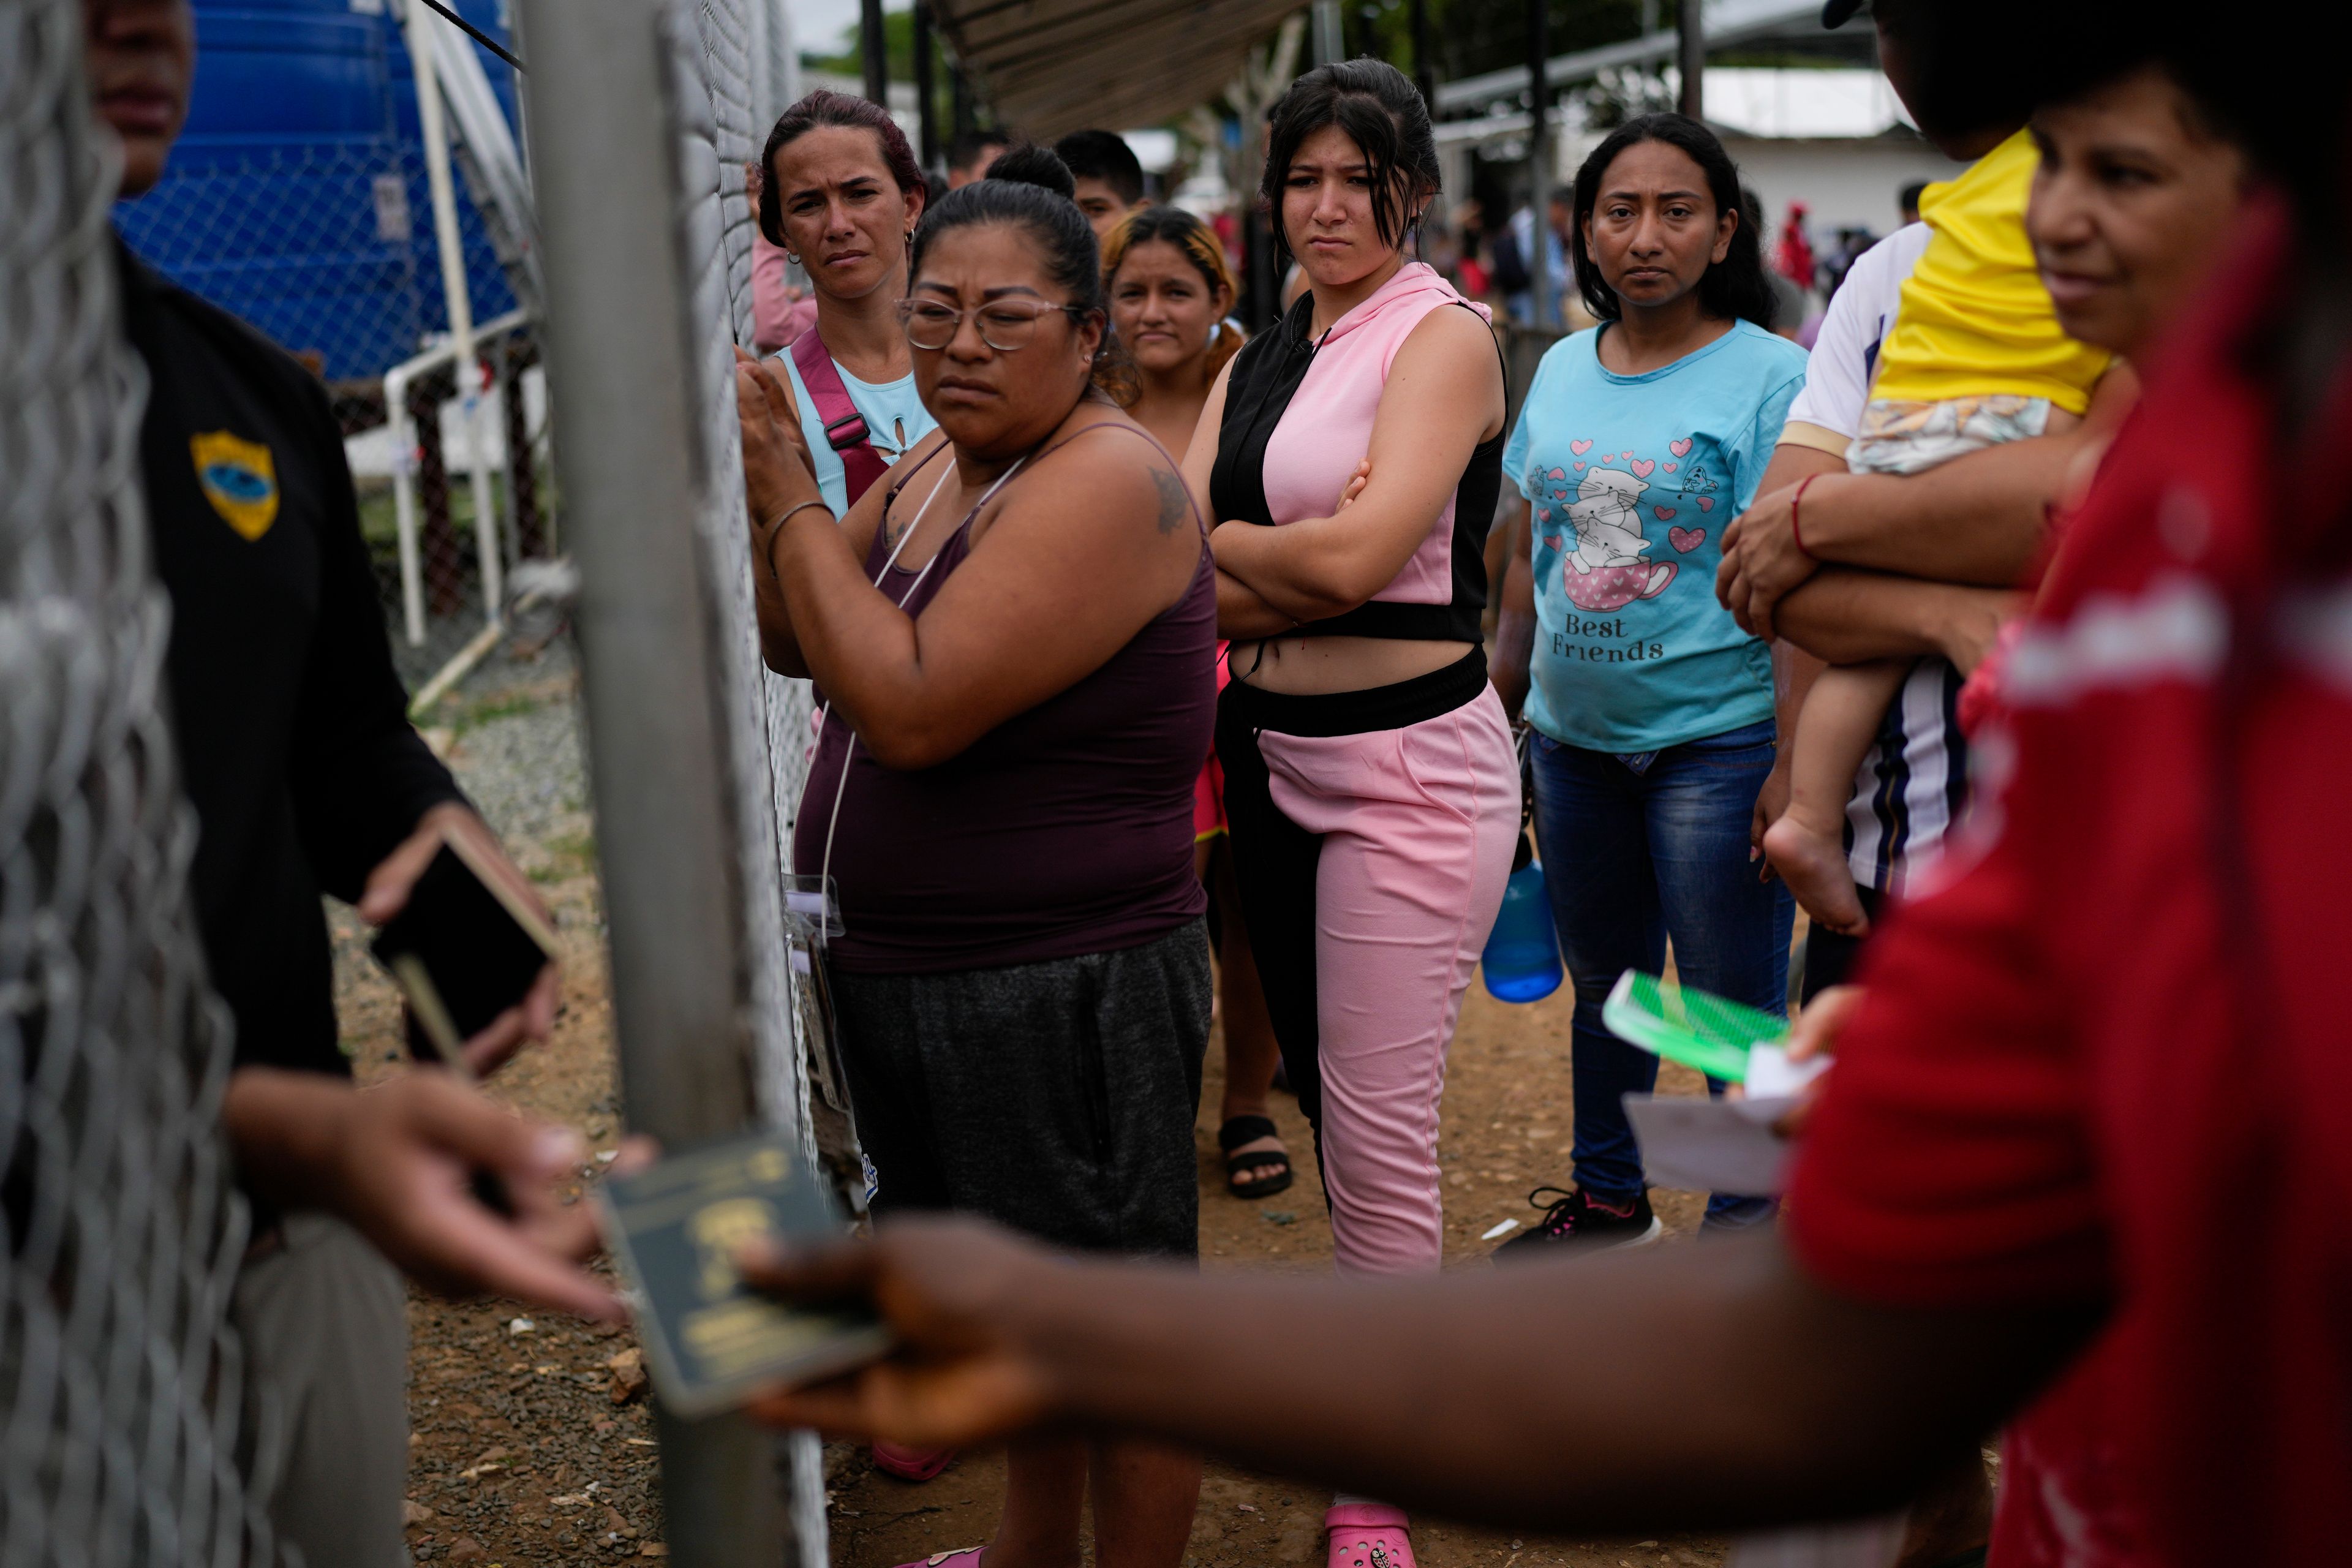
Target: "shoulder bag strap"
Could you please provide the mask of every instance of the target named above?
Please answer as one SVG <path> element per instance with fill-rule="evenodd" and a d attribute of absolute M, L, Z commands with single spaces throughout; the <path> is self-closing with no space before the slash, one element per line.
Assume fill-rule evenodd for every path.
<path fill-rule="evenodd" d="M 866 489 L 887 471 L 887 465 L 871 445 L 868 426 L 848 393 L 818 331 L 813 326 L 794 341 L 789 353 L 813 401 L 826 439 L 844 465 L 847 499 L 853 507 Z"/>

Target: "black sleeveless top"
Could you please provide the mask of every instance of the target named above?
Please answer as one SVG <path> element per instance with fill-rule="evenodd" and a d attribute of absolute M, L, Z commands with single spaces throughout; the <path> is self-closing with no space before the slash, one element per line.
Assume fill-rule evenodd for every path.
<path fill-rule="evenodd" d="M 1294 399 L 1318 366 L 1327 342 L 1349 325 L 1346 319 L 1317 340 L 1307 336 L 1314 299 L 1303 294 L 1276 329 L 1251 339 L 1234 356 L 1209 486 L 1213 513 L 1218 520 L 1276 525 L 1266 496 L 1267 447 L 1282 428 Z M 1444 604 L 1374 599 L 1340 615 L 1302 624 L 1286 636 L 1346 635 L 1404 640 L 1480 641 L 1488 587 L 1483 552 L 1501 486 L 1501 457 L 1508 434 L 1508 426 L 1475 447 L 1455 489 L 1452 526 L 1450 596 Z M 1370 438 L 1369 419 L 1360 430 L 1318 430 L 1317 439 L 1355 439 L 1359 453 Z M 1342 374 L 1363 375 L 1365 365 L 1346 366 Z"/>

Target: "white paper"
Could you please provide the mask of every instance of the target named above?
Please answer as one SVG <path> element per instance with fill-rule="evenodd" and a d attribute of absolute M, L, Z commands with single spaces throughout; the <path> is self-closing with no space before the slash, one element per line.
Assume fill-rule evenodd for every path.
<path fill-rule="evenodd" d="M 1828 1058 L 1816 1057 L 1791 1064 L 1783 1047 L 1761 1043 L 1750 1048 L 1745 1087 L 1748 1096 L 1759 1100 L 1788 1099 L 1794 1096 L 1828 1068 Z"/>
<path fill-rule="evenodd" d="M 1782 1188 L 1794 1145 L 1770 1130 L 1769 1125 L 1793 1102 L 1788 1098 L 1728 1100 L 1707 1097 L 1663 1097 L 1626 1094 L 1622 1101 L 1636 1137 L 1646 1177 L 1654 1185 L 1679 1190 L 1762 1195 L 1777 1194 Z"/>

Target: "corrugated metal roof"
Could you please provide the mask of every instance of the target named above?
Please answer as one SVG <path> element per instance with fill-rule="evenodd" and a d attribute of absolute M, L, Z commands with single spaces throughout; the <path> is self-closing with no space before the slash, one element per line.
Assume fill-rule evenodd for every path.
<path fill-rule="evenodd" d="M 1706 41 L 1710 48 L 1794 27 L 1806 32 L 1819 32 L 1820 0 L 1706 0 L 1703 15 Z M 1675 31 L 1667 30 L 1553 58 L 1547 64 L 1547 80 L 1555 89 L 1576 85 L 1607 68 L 1675 58 L 1679 43 Z M 1525 67 L 1517 67 L 1443 84 L 1437 93 L 1436 110 L 1444 110 L 1477 107 L 1496 99 L 1517 99 L 1527 89 L 1529 73 Z"/>
<path fill-rule="evenodd" d="M 1299 0 L 932 0 L 932 13 L 966 69 L 978 78 L 1000 121 L 1037 140 L 1050 140 L 1081 127 L 1121 128 L 1152 124 L 1214 97 L 1230 82 L 1251 47 L 1264 41 L 1286 16 L 1300 8 Z"/>

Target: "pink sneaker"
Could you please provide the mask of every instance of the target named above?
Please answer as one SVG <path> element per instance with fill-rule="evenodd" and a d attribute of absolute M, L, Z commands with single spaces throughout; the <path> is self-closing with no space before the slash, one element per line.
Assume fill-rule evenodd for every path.
<path fill-rule="evenodd" d="M 1328 1537 L 1328 1568 L 1417 1568 L 1408 1532 L 1408 1517 L 1402 1510 L 1378 1503 L 1336 1504 L 1327 1510 L 1325 1522 Z"/>
<path fill-rule="evenodd" d="M 870 1446 L 871 1457 L 876 1467 L 887 1474 L 909 1482 L 925 1482 L 940 1475 L 957 1458 L 955 1449 L 927 1449 L 892 1444 L 877 1439 Z"/>
<path fill-rule="evenodd" d="M 951 1564 L 953 1568 L 980 1568 L 984 1549 L 982 1545 L 970 1548 L 950 1550 L 936 1553 L 927 1559 L 898 1565 L 898 1568 L 946 1568 Z"/>

